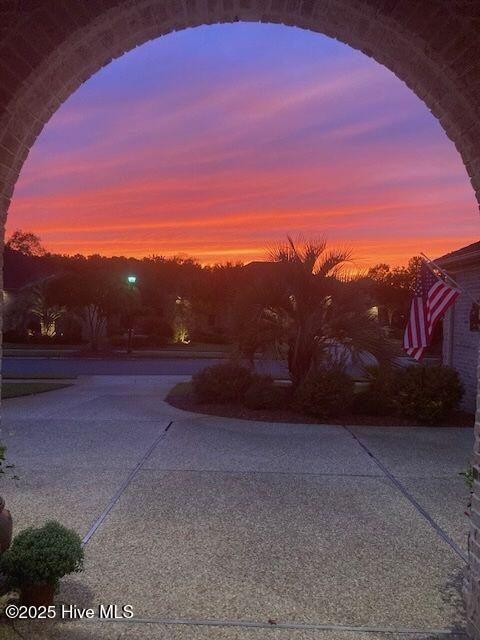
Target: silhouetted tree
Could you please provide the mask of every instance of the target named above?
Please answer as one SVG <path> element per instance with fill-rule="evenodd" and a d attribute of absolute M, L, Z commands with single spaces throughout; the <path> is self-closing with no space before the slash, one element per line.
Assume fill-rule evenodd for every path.
<path fill-rule="evenodd" d="M 378 304 L 384 306 L 387 312 L 388 325 L 392 326 L 395 316 L 399 316 L 403 317 L 408 310 L 410 303 L 414 286 L 419 263 L 421 261 L 421 257 L 414 257 L 409 260 L 407 267 L 396 267 L 392 269 L 388 264 L 380 263 L 369 269 L 366 276 L 374 283 L 372 294 Z"/>
<path fill-rule="evenodd" d="M 328 251 L 325 240 L 295 241 L 289 237 L 287 242 L 271 249 L 270 257 L 274 264 L 282 265 L 281 269 L 271 268 L 270 281 L 263 291 L 269 291 L 263 301 L 258 297 L 255 304 L 250 301 L 251 318 L 254 322 L 245 325 L 250 334 L 258 327 L 258 335 L 265 335 L 269 339 L 288 344 L 288 363 L 292 382 L 297 386 L 313 368 L 323 366 L 342 365 L 347 354 L 354 360 L 367 351 L 383 361 L 390 355 L 389 346 L 363 300 L 358 296 L 352 296 L 351 289 L 344 286 L 342 272 L 350 257 L 350 251 Z M 271 285 L 276 279 L 276 286 Z"/>
<path fill-rule="evenodd" d="M 134 305 L 135 293 L 117 278 L 107 271 L 101 271 L 86 269 L 80 273 L 67 273 L 58 279 L 56 290 L 57 299 L 77 314 L 84 323 L 88 331 L 89 339 L 92 350 L 98 350 L 100 340 L 105 333 L 108 318 L 114 314 L 131 313 Z"/>
<path fill-rule="evenodd" d="M 45 337 L 53 337 L 56 333 L 56 323 L 66 312 L 66 307 L 55 302 L 52 287 L 56 286 L 55 278 L 48 278 L 33 284 L 29 291 L 30 299 L 30 311 L 39 320 L 41 335 Z"/>
<path fill-rule="evenodd" d="M 42 245 L 39 237 L 33 233 L 20 230 L 15 230 L 6 243 L 7 247 L 24 255 L 31 256 L 43 256 L 46 252 Z"/>

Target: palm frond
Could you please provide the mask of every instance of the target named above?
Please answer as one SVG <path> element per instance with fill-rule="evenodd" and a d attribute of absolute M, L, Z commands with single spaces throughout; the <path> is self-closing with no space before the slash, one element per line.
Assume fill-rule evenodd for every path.
<path fill-rule="evenodd" d="M 296 261 L 296 254 L 290 243 L 291 242 L 287 242 L 279 243 L 268 248 L 267 252 L 267 256 L 270 261 L 275 262 L 287 263 L 291 263 Z"/>
<path fill-rule="evenodd" d="M 345 264 L 351 260 L 352 254 L 351 250 L 347 249 L 341 250 L 331 250 L 323 255 L 321 261 L 317 259 L 314 271 L 315 275 L 322 277 L 339 277 L 345 268 Z"/>

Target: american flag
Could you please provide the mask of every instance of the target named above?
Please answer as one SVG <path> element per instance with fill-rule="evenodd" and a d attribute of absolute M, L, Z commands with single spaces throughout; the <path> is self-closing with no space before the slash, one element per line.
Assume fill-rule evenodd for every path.
<path fill-rule="evenodd" d="M 408 354 L 418 360 L 423 357 L 425 349 L 429 346 L 436 323 L 441 319 L 450 306 L 454 304 L 461 291 L 451 286 L 435 275 L 427 263 L 422 261 L 416 280 L 414 295 L 411 306 L 409 319 L 404 333 L 404 348 Z"/>

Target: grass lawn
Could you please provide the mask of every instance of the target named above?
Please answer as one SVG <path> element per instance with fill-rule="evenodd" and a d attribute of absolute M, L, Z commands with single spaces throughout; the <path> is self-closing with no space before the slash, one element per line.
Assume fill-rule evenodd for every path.
<path fill-rule="evenodd" d="M 67 357 L 75 352 L 70 350 L 54 348 L 56 349 L 46 348 L 33 348 L 27 347 L 11 349 L 10 347 L 4 347 L 2 355 L 6 357 Z"/>
<path fill-rule="evenodd" d="M 228 344 L 199 343 L 180 344 L 173 343 L 162 348 L 164 350 L 176 350 L 208 352 L 212 351 L 217 352 L 230 352 L 232 349 L 232 345 Z"/>
<path fill-rule="evenodd" d="M 69 344 L 43 344 L 21 343 L 13 343 L 3 342 L 3 349 L 14 350 L 23 350 L 27 349 L 33 351 L 49 349 L 49 350 L 53 349 L 58 351 L 73 350 L 78 349 L 80 345 Z"/>
<path fill-rule="evenodd" d="M 193 387 L 192 382 L 188 381 L 189 382 L 181 382 L 176 384 L 170 391 L 168 395 L 171 396 L 187 396 L 193 393 Z"/>
<path fill-rule="evenodd" d="M 62 380 L 69 381 L 77 378 L 79 376 L 66 376 L 59 374 L 43 374 L 39 373 L 33 374 L 20 374 L 2 376 L 2 381 L 28 380 Z"/>
<path fill-rule="evenodd" d="M 19 344 L 3 344 L 3 355 L 9 357 L 111 357 L 122 356 L 126 354 L 126 346 L 116 346 L 96 352 L 90 351 L 88 345 L 41 345 Z M 131 357 L 162 358 L 221 358 L 229 354 L 234 346 L 227 344 L 193 343 L 189 344 L 172 344 L 156 347 L 133 347 Z"/>
<path fill-rule="evenodd" d="M 21 382 L 3 381 L 1 388 L 1 395 L 3 399 L 15 398 L 16 397 L 27 396 L 66 388 L 73 385 L 68 383 L 46 382 L 38 381 L 31 382 L 29 381 Z"/>

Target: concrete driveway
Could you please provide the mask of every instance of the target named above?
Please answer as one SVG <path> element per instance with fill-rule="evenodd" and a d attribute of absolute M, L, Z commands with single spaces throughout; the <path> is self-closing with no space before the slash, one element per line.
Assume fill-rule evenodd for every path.
<path fill-rule="evenodd" d="M 474 436 L 468 429 L 390 428 L 268 424 L 200 416 L 177 410 L 161 401 L 170 387 L 181 378 L 164 376 L 80 378 L 74 387 L 38 396 L 5 401 L 3 436 L 21 479 L 17 484 L 3 479 L 2 492 L 15 518 L 15 531 L 54 517 L 83 535 L 86 546 L 85 572 L 65 579 L 57 601 L 92 607 L 102 604 L 133 605 L 134 621 L 90 621 L 39 623 L 27 630 L 34 638 L 220 640 L 324 640 L 462 637 L 463 613 L 458 593 L 465 564 L 468 524 L 464 511 L 469 495 L 458 473 L 467 466 Z"/>

